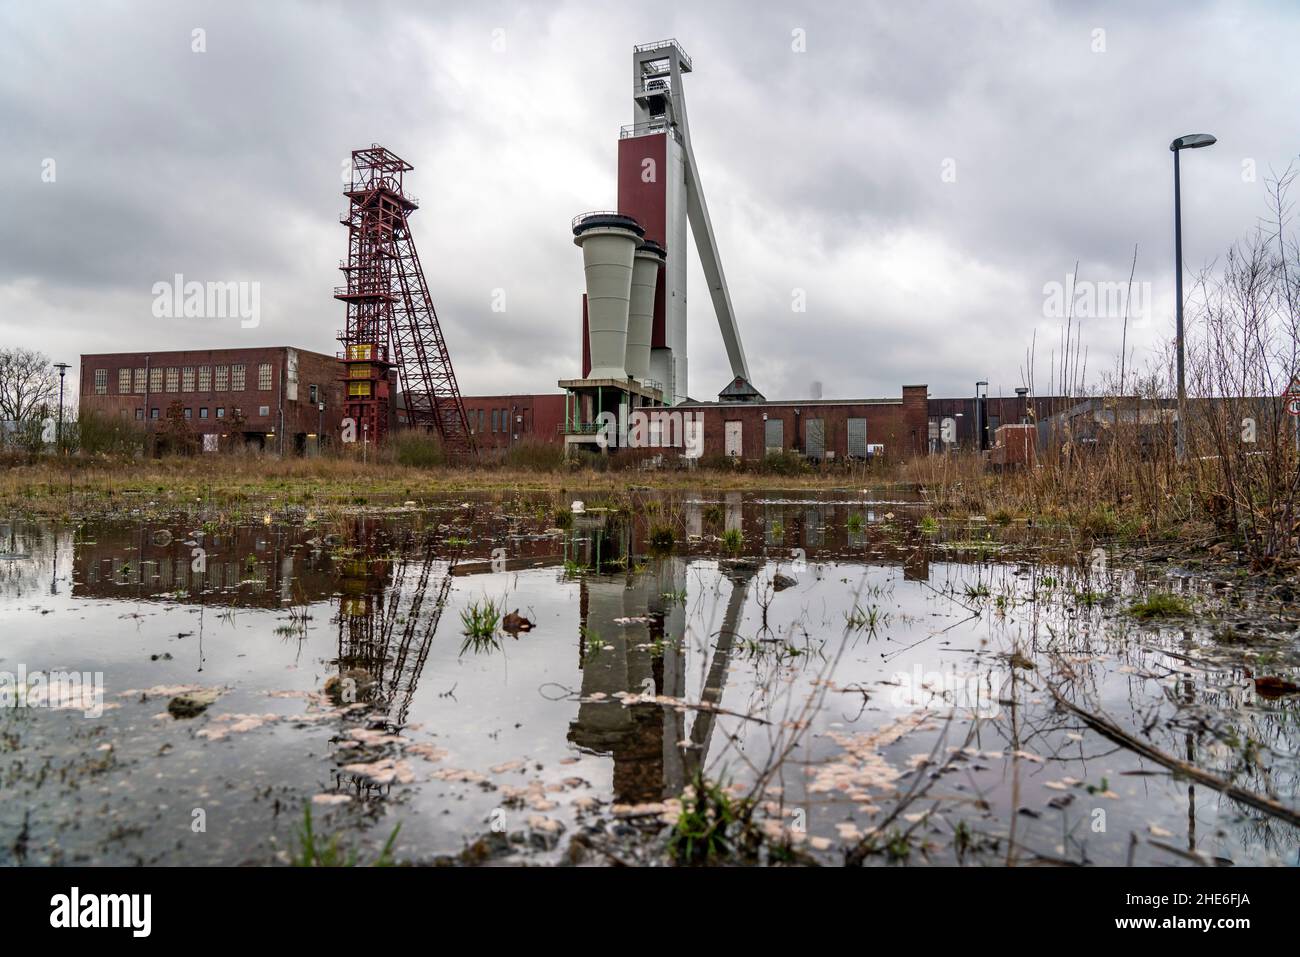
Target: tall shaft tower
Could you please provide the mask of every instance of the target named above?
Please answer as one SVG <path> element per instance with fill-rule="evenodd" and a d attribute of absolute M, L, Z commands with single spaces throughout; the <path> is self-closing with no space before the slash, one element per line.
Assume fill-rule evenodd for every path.
<path fill-rule="evenodd" d="M 376 145 L 352 152 L 352 180 L 344 191 L 351 204 L 340 220 L 349 232 L 348 260 L 339 264 L 347 283 L 335 289 L 335 297 L 347 305 L 346 329 L 338 337 L 343 346 L 347 399 L 346 415 L 356 421 L 360 439 L 382 443 L 391 425 L 392 387 L 399 380 L 410 426 L 437 431 L 448 454 L 473 454 L 475 447 L 448 352 L 407 219 L 419 203 L 404 192 L 403 175 L 414 167 L 387 149 Z"/>
<path fill-rule="evenodd" d="M 676 403 L 688 398 L 687 335 L 687 229 L 689 225 L 700 258 L 733 376 L 749 380 L 749 371 L 692 148 L 682 77 L 693 70 L 691 59 L 675 39 L 634 46 L 632 61 L 633 123 L 621 129 L 618 156 L 618 211 L 632 217 L 645 228 L 645 239 L 664 246 L 668 255 L 658 278 L 651 335 L 650 378 L 662 384 L 666 403 Z"/>

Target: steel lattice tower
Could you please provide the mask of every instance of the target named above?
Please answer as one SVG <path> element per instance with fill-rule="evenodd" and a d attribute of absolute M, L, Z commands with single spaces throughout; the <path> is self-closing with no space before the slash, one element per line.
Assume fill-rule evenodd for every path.
<path fill-rule="evenodd" d="M 355 419 L 362 441 L 381 443 L 389 431 L 391 391 L 397 372 L 410 426 L 436 430 L 449 454 L 474 454 L 475 447 L 448 352 L 407 220 L 419 203 L 404 192 L 403 175 L 414 168 L 387 149 L 376 145 L 352 152 L 352 180 L 344 192 L 351 204 L 340 220 L 349 229 L 349 259 L 340 263 L 347 285 L 335 288 L 335 297 L 347 305 L 347 324 L 339 339 L 343 346 L 347 398 L 346 415 Z"/>

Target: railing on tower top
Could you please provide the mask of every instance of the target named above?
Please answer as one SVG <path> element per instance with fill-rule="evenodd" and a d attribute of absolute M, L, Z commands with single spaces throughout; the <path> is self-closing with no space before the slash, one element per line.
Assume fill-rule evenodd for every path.
<path fill-rule="evenodd" d="M 691 70 L 691 60 L 678 41 L 674 38 L 634 46 L 634 52 L 639 53 L 652 52 L 662 49 L 672 48 L 676 50 L 682 67 L 687 70 Z"/>

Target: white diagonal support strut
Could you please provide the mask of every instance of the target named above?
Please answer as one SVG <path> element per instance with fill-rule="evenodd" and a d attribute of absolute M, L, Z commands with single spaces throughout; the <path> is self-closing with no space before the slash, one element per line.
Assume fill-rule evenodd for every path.
<path fill-rule="evenodd" d="M 733 375 L 749 381 L 749 373 L 737 322 L 717 247 L 692 147 L 683 92 L 679 88 L 675 93 L 675 103 L 679 125 L 682 132 L 686 167 L 688 219 L 706 279 Z"/>

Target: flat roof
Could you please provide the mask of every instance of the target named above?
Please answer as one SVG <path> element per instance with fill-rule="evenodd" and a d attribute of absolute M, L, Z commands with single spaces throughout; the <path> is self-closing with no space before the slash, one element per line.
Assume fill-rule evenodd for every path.
<path fill-rule="evenodd" d="M 821 399 L 791 400 L 786 399 L 772 400 L 736 401 L 703 401 L 693 400 L 681 403 L 670 408 L 691 407 L 709 407 L 732 408 L 781 406 L 828 406 L 902 404 L 903 400 L 901 396 L 896 398 Z"/>
<path fill-rule="evenodd" d="M 161 349 L 144 348 L 103 353 L 80 353 L 81 360 L 136 356 L 160 356 L 207 353 L 219 353 L 262 352 L 284 350 L 291 350 L 331 359 L 338 359 L 338 354 L 318 352 L 314 349 L 288 345 L 260 345 L 256 346 L 227 346 Z"/>

